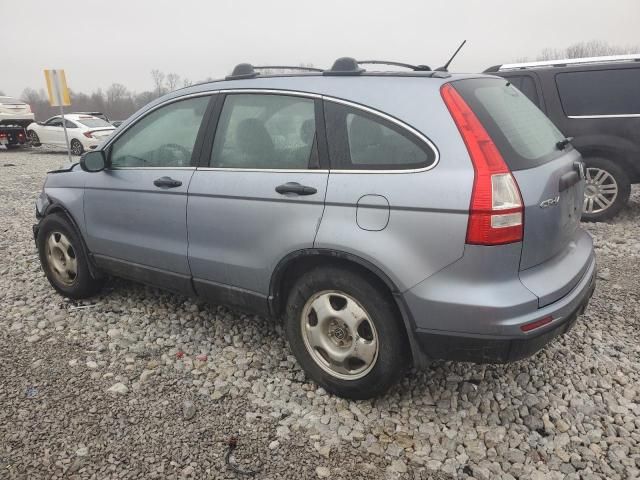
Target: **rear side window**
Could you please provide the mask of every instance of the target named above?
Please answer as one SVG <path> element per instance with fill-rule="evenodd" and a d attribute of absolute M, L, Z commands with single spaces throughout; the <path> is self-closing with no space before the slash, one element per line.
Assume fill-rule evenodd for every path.
<path fill-rule="evenodd" d="M 504 79 L 471 79 L 454 82 L 453 85 L 478 117 L 500 151 L 505 161 L 511 170 L 520 170 L 538 166 L 558 157 L 562 153 L 556 148 L 556 143 L 565 138 L 557 128 L 525 95 Z"/>
<path fill-rule="evenodd" d="M 435 162 L 435 153 L 420 139 L 405 128 L 381 117 L 356 108 L 328 101 L 324 105 L 329 152 L 332 169 L 355 170 L 391 170 L 424 168 Z"/>
<path fill-rule="evenodd" d="M 632 114 L 640 114 L 640 68 L 617 69 L 561 73 L 556 76 L 556 82 L 565 114 L 569 116 L 627 115 Z"/>

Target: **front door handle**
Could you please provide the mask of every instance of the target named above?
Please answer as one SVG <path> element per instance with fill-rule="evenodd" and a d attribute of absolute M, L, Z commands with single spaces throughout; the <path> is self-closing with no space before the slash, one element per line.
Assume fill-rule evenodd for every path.
<path fill-rule="evenodd" d="M 280 194 L 284 194 L 293 193 L 299 195 L 311 195 L 317 193 L 317 189 L 313 187 L 307 186 L 302 185 L 296 182 L 287 182 L 287 183 L 280 185 L 275 188 L 276 192 Z"/>
<path fill-rule="evenodd" d="M 178 180 L 173 179 L 167 176 L 164 176 L 157 179 L 153 182 L 155 186 L 163 188 L 174 188 L 178 187 L 182 185 L 182 182 Z"/>

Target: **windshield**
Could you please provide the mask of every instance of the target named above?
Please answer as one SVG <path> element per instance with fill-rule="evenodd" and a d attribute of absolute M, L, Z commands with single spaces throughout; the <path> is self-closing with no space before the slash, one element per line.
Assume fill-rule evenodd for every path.
<path fill-rule="evenodd" d="M 101 119 L 97 118 L 81 118 L 77 120 L 77 121 L 83 125 L 88 127 L 91 128 L 108 127 L 113 128 L 113 125 Z"/>

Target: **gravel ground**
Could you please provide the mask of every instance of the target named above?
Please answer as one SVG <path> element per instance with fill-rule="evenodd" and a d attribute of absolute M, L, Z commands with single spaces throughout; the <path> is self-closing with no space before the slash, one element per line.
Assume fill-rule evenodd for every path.
<path fill-rule="evenodd" d="M 31 233 L 35 199 L 46 171 L 62 165 L 67 157 L 57 151 L 0 151 L 0 474 L 0 478 L 243 478 L 227 469 L 224 459 L 229 437 L 238 437 L 235 461 L 244 468 L 261 468 L 255 478 L 344 478 L 611 479 L 640 477 L 640 348 L 638 332 L 640 311 L 640 191 L 635 189 L 630 207 L 611 223 L 585 225 L 595 238 L 600 271 L 597 289 L 587 312 L 570 333 L 530 359 L 505 366 L 435 362 L 427 371 L 410 373 L 384 398 L 356 403 L 333 397 L 308 382 L 288 350 L 281 326 L 265 319 L 120 280 L 110 280 L 102 295 L 81 303 L 69 302 L 53 292 L 41 271 Z"/>

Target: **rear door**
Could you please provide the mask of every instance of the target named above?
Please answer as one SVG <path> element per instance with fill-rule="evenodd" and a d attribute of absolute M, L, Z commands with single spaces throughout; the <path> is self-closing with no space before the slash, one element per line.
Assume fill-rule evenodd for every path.
<path fill-rule="evenodd" d="M 265 93 L 230 93 L 219 99 L 219 118 L 216 131 L 211 127 L 208 150 L 203 149 L 203 166 L 198 168 L 191 182 L 187 212 L 189 236 L 189 260 L 197 293 L 218 301 L 233 304 L 247 303 L 259 310 L 265 308 L 271 275 L 278 262 L 288 254 L 312 246 L 323 211 L 328 169 L 321 168 L 316 129 L 320 99 L 305 96 Z"/>
<path fill-rule="evenodd" d="M 454 82 L 455 87 L 476 114 L 495 143 L 518 183 L 525 208 L 524 216 L 525 224 L 520 266 L 521 271 L 533 268 L 562 254 L 573 247 L 580 234 L 579 229 L 584 189 L 584 176 L 580 154 L 569 144 L 563 145 L 564 136 L 553 124 L 526 96 L 502 79 L 471 79 Z M 556 282 L 564 287 L 579 282 L 581 272 L 565 271 L 555 278 L 549 278 L 549 287 Z M 592 252 L 588 249 L 582 253 L 587 256 Z"/>

